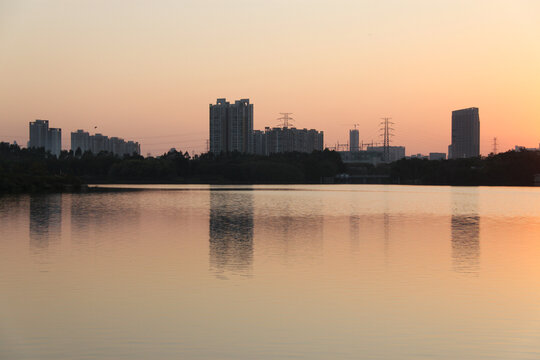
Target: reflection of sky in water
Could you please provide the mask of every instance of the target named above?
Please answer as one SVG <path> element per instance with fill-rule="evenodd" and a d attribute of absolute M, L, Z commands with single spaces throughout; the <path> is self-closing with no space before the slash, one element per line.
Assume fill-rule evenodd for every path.
<path fill-rule="evenodd" d="M 298 186 L 222 187 L 198 185 L 176 190 L 164 190 L 6 197 L 0 203 L 0 282 L 4 290 L 0 294 L 0 358 L 18 359 L 29 358 L 181 358 L 268 359 L 294 357 L 307 359 L 352 358 L 523 359 L 538 358 L 540 289 L 535 284 L 540 275 L 540 190 L 531 189 L 358 186 Z"/>

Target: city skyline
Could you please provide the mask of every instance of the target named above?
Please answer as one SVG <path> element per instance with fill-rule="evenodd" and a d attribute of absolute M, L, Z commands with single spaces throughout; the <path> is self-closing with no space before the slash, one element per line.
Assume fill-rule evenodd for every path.
<path fill-rule="evenodd" d="M 192 151 L 192 155 L 208 152 L 218 153 L 236 151 L 266 155 L 273 152 L 284 152 L 291 151 L 310 152 L 312 148 L 320 151 L 324 149 L 334 150 L 340 152 L 357 152 L 363 150 L 365 146 L 368 151 L 384 151 L 385 147 L 383 141 L 359 142 L 358 124 L 354 124 L 354 129 L 349 129 L 349 139 L 347 143 L 336 142 L 336 146 L 330 146 L 323 141 L 323 131 L 302 129 L 298 129 L 293 125 L 294 119 L 289 117 L 290 113 L 279 113 L 285 116 L 277 119 L 282 123 L 276 127 L 265 126 L 265 131 L 253 129 L 253 105 L 249 99 L 235 100 L 233 105 L 224 98 L 218 98 L 215 105 L 210 103 L 209 136 L 206 142 L 207 150 L 196 153 Z M 141 147 L 139 143 L 131 140 L 126 142 L 123 138 L 105 136 L 99 132 L 92 135 L 80 129 L 75 132 L 71 132 L 70 143 L 69 147 L 61 145 L 61 128 L 48 128 L 49 120 L 42 120 L 38 119 L 30 123 L 27 147 L 42 147 L 58 156 L 61 150 L 74 151 L 79 147 L 83 151 L 90 150 L 96 153 L 100 151 L 109 151 L 117 155 L 122 155 L 125 147 L 133 150 L 128 152 L 141 155 Z M 392 161 L 407 157 L 434 160 L 464 158 L 483 156 L 480 152 L 480 132 L 479 109 L 474 107 L 452 111 L 451 128 L 451 143 L 448 147 L 448 153 L 431 151 L 427 154 L 417 153 L 411 153 L 407 156 L 404 145 L 389 144 L 389 148 L 399 151 L 388 158 Z M 286 146 L 282 145 L 278 148 L 276 144 L 269 147 L 276 147 L 273 151 L 269 149 L 264 150 L 267 146 L 266 137 L 278 130 L 298 132 L 311 133 L 315 134 L 317 140 L 310 139 L 311 145 L 306 144 L 307 138 L 301 141 L 302 145 L 292 145 L 297 140 Z M 516 145 L 509 151 L 538 150 L 534 147 L 530 148 L 520 145 Z M 491 153 L 499 153 L 496 142 Z M 45 133 L 41 134 L 39 129 L 43 123 L 45 127 Z M 51 145 L 51 132 L 54 133 L 54 145 Z M 394 136 L 392 127 L 390 138 Z M 390 117 L 383 120 L 389 121 Z"/>
<path fill-rule="evenodd" d="M 532 1 L 458 2 L 453 1 L 400 3 L 392 1 L 374 3 L 340 1 L 334 4 L 322 2 L 213 2 L 211 6 L 194 2 L 158 2 L 150 6 L 117 2 L 70 2 L 40 3 L 20 1 L 0 4 L 0 77 L 0 141 L 25 143 L 27 121 L 41 118 L 49 119 L 62 129 L 98 128 L 102 133 L 121 134 L 142 143 L 142 153 L 160 154 L 172 147 L 205 152 L 207 137 L 207 104 L 218 97 L 249 98 L 256 104 L 254 129 L 275 123 L 275 114 L 284 111 L 295 112 L 298 128 L 316 128 L 324 131 L 327 146 L 346 141 L 349 130 L 357 123 L 361 140 L 378 139 L 378 119 L 384 115 L 396 120 L 396 136 L 393 143 L 406 145 L 408 153 L 446 152 L 450 139 L 452 110 L 474 106 L 482 109 L 481 155 L 490 154 L 492 138 L 497 137 L 499 152 L 511 149 L 516 145 L 537 146 L 540 136 L 540 105 L 536 98 L 540 75 L 536 67 L 540 60 L 540 49 L 535 36 L 540 30 L 540 4 Z M 234 14 L 241 15 L 236 23 L 225 21 Z M 62 143 L 69 144 L 69 133 L 64 131 Z"/>

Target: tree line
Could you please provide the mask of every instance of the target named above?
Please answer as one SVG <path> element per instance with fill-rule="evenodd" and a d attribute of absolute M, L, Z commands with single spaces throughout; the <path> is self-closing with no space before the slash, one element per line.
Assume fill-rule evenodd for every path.
<path fill-rule="evenodd" d="M 535 175 L 540 174 L 540 151 L 524 151 L 510 151 L 484 157 L 433 161 L 417 159 L 403 159 L 390 164 L 388 171 L 394 183 L 428 185 L 488 186 L 533 186 L 535 182 Z"/>
<path fill-rule="evenodd" d="M 191 156 L 186 152 L 172 150 L 159 156 L 145 158 L 137 154 L 118 156 L 105 152 L 101 153 L 64 151 L 57 157 L 42 149 L 29 149 L 6 143 L 0 143 L 0 192 L 25 192 L 79 190 L 84 184 L 117 183 L 166 183 L 173 184 L 192 183 L 225 184 L 306 184 L 330 182 L 339 174 L 374 175 L 381 176 L 378 181 L 395 184 L 477 186 L 533 186 L 536 173 L 540 175 L 540 151 L 511 151 L 486 157 L 432 161 L 421 159 L 403 159 L 392 163 L 375 166 L 367 164 L 344 164 L 337 152 L 326 150 L 309 153 L 280 153 L 264 156 L 236 152 L 217 154 L 209 153 Z"/>
<path fill-rule="evenodd" d="M 0 143 L 0 192 L 25 192 L 70 189 L 79 189 L 82 184 L 117 183 L 190 183 L 237 184 L 320 183 L 322 178 L 332 178 L 346 169 L 338 153 L 331 151 L 315 151 L 311 154 L 294 152 L 263 156 L 236 152 L 217 154 L 209 153 L 191 156 L 186 152 L 172 150 L 160 156 L 145 158 L 136 154 L 121 156 L 116 156 L 108 152 L 97 153 L 76 151 L 64 151 L 57 157 L 41 149 L 29 149 L 6 143 Z"/>

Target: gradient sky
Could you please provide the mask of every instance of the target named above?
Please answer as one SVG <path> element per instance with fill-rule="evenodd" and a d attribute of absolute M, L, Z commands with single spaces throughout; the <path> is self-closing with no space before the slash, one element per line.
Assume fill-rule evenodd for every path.
<path fill-rule="evenodd" d="M 393 144 L 406 146 L 408 153 L 447 152 L 450 136 L 451 110 L 472 106 L 479 107 L 481 123 L 481 153 L 491 152 L 493 136 L 498 138 L 500 151 L 519 145 L 537 147 L 540 140 L 540 2 L 535 0 L 490 1 L 306 1 L 97 1 L 0 1 L 0 141 L 15 141 L 25 145 L 28 139 L 28 122 L 38 118 L 51 120 L 51 126 L 63 128 L 63 148 L 69 148 L 69 133 L 80 128 L 105 134 L 140 141 L 143 153 L 159 154 L 171 148 L 200 152 L 205 150 L 208 136 L 208 105 L 221 97 L 229 99 L 249 98 L 254 103 L 255 129 L 276 125 L 279 112 L 293 112 L 297 126 L 324 130 L 327 146 L 348 142 L 348 129 L 357 122 L 361 141 L 378 140 L 379 117 L 390 116 L 396 124 Z"/>

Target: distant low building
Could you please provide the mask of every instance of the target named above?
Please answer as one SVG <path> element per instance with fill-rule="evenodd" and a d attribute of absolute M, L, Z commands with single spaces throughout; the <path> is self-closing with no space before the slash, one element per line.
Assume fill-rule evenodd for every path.
<path fill-rule="evenodd" d="M 429 160 L 446 160 L 446 155 L 445 153 L 431 152 L 429 154 Z"/>
<path fill-rule="evenodd" d="M 266 127 L 264 131 L 257 130 L 253 132 L 254 153 L 261 155 L 268 155 L 273 153 L 298 152 L 310 153 L 313 151 L 322 151 L 324 148 L 324 132 L 313 129 L 302 129 L 283 127 L 276 127 L 274 128 Z"/>
<path fill-rule="evenodd" d="M 388 162 L 392 162 L 405 158 L 405 147 L 403 146 L 390 146 L 388 150 L 389 150 L 389 153 Z M 384 149 L 386 149 L 382 146 L 368 146 L 366 151 L 378 152 L 384 154 Z"/>
<path fill-rule="evenodd" d="M 138 142 L 130 141 L 125 141 L 124 139 L 116 137 L 109 137 L 98 133 L 94 135 L 91 135 L 83 130 L 79 130 L 71 133 L 71 150 L 76 153 L 79 148 L 82 153 L 90 150 L 92 153 L 97 154 L 103 151 L 112 153 L 117 156 L 130 155 L 134 153 L 140 156 L 140 145 Z"/>
<path fill-rule="evenodd" d="M 359 133 L 359 129 L 353 129 L 349 130 L 349 151 L 353 152 L 358 151 L 360 151 Z"/>
<path fill-rule="evenodd" d="M 527 148 L 523 146 L 515 146 L 515 150 L 516 152 L 527 151 L 540 151 L 540 145 L 539 143 L 539 148 Z"/>
<path fill-rule="evenodd" d="M 417 154 L 413 154 L 408 157 L 410 159 L 416 159 L 427 160 L 430 158 L 426 155 L 424 155 L 419 153 Z"/>
<path fill-rule="evenodd" d="M 344 163 L 360 163 L 376 165 L 384 162 L 383 156 L 384 156 L 383 152 L 366 150 L 359 151 L 340 151 L 338 152 L 341 158 Z"/>

